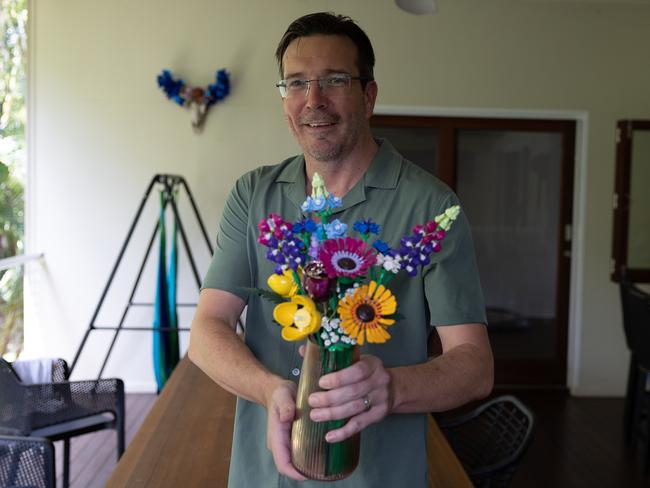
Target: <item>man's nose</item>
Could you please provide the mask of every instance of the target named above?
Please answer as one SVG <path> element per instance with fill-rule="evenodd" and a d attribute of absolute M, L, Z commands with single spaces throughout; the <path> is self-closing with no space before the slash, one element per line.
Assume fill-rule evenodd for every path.
<path fill-rule="evenodd" d="M 307 94 L 306 93 L 307 101 L 307 106 L 311 108 L 321 108 L 327 105 L 327 98 L 323 89 L 322 89 L 318 80 L 312 80 L 309 84 Z"/>

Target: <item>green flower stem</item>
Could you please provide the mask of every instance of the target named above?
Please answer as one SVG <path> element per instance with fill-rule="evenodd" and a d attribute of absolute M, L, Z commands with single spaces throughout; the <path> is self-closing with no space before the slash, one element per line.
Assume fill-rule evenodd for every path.
<path fill-rule="evenodd" d="M 386 270 L 382 268 L 378 279 L 377 281 L 378 285 L 382 285 L 386 274 Z"/>
<path fill-rule="evenodd" d="M 305 292 L 302 286 L 302 284 L 299 276 L 297 272 L 297 271 L 292 269 L 292 275 L 294 280 L 298 287 L 299 293 L 300 294 L 305 296 Z"/>
<path fill-rule="evenodd" d="M 333 372 L 341 370 L 351 365 L 354 348 L 350 347 L 342 350 L 332 351 L 325 349 L 322 351 L 323 357 L 323 375 Z M 326 460 L 326 475 L 337 474 L 343 471 L 348 454 L 349 447 L 349 443 L 344 441 L 329 444 Z M 326 432 L 343 427 L 347 420 L 344 419 L 328 421 Z"/>

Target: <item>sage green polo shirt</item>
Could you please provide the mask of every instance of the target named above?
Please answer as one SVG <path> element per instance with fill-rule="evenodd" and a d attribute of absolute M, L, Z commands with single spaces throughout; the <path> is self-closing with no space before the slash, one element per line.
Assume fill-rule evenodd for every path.
<path fill-rule="evenodd" d="M 267 287 L 266 280 L 273 271 L 273 264 L 265 258 L 266 248 L 257 243 L 257 222 L 274 212 L 292 223 L 303 216 L 300 206 L 305 199 L 305 164 L 303 156 L 297 156 L 274 166 L 261 167 L 242 176 L 236 183 L 226 203 L 219 228 L 215 253 L 203 286 L 228 291 L 244 299 L 247 304 L 245 341 L 255 356 L 271 371 L 284 378 L 298 381 L 301 365 L 298 344 L 281 339 L 281 327 L 272 321 L 273 304 L 243 290 L 247 287 Z M 417 277 L 411 278 L 402 273 L 388 284 L 398 300 L 398 310 L 405 318 L 389 328 L 392 337 L 386 344 L 364 344 L 362 353 L 379 356 L 387 368 L 421 363 L 427 360 L 427 337 L 431 327 L 468 323 L 486 323 L 484 305 L 468 223 L 462 211 L 442 243 L 442 249 Z M 355 220 L 371 218 L 382 226 L 379 238 L 397 248 L 401 237 L 409 233 L 414 225 L 424 223 L 459 201 L 449 188 L 429 173 L 403 158 L 388 141 L 380 141 L 380 147 L 368 171 L 343 199 L 343 204 L 333 215 L 349 225 L 349 234 Z M 427 487 L 426 436 L 426 414 L 394 414 L 363 430 L 359 466 L 348 479 L 327 484 L 331 487 L 370 488 Z M 266 409 L 260 405 L 238 398 L 229 480 L 229 486 L 238 488 L 323 486 L 322 481 L 297 483 L 278 474 L 266 442 Z"/>

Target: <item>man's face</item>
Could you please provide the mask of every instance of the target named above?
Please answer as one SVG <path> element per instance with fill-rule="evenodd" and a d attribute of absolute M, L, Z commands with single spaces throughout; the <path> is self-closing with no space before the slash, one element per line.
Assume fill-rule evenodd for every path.
<path fill-rule="evenodd" d="M 318 161 L 338 161 L 350 154 L 357 144 L 361 135 L 368 131 L 368 120 L 372 114 L 376 93 L 376 85 L 372 81 L 363 91 L 360 81 L 352 80 L 349 90 L 332 96 L 319 88 L 317 81 L 311 83 L 307 96 L 290 97 L 283 100 L 284 111 L 291 129 L 297 139 L 305 154 Z M 349 38 L 341 36 L 315 35 L 296 39 L 287 48 L 283 57 L 284 78 L 316 79 L 333 73 L 344 73 L 354 76 L 360 76 L 356 64 L 357 48 Z"/>

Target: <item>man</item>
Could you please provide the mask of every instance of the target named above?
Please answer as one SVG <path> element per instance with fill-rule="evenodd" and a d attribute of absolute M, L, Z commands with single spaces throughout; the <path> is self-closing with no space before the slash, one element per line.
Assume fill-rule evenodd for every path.
<path fill-rule="evenodd" d="M 229 485 L 236 487 L 289 486 L 304 478 L 291 464 L 289 449 L 290 431 L 295 412 L 295 394 L 301 363 L 298 344 L 282 341 L 279 326 L 272 321 L 273 305 L 245 292 L 244 287 L 263 287 L 273 268 L 256 241 L 258 221 L 273 212 L 292 222 L 301 217 L 300 205 L 311 191 L 310 181 L 316 171 L 324 178 L 328 191 L 344 200 L 334 217 L 349 223 L 365 216 L 383 224 L 381 238 L 394 246 L 416 224 L 423 223 L 457 202 L 455 195 L 437 179 L 402 158 L 387 141 L 374 141 L 369 126 L 378 89 L 373 77 L 374 55 L 370 42 L 364 32 L 348 18 L 320 12 L 303 17 L 290 24 L 276 52 L 283 81 L 279 83 L 286 118 L 304 153 L 278 165 L 259 168 L 238 179 L 225 207 L 217 240 L 217 249 L 202 290 L 191 334 L 189 357 L 217 383 L 238 396 Z M 324 391 L 310 395 L 313 420 L 349 419 L 345 426 L 327 434 L 327 441 L 336 442 L 363 430 L 360 461 L 355 473 L 335 486 L 364 487 L 426 487 L 426 412 L 443 411 L 487 395 L 492 387 L 493 363 L 485 326 L 484 306 L 467 222 L 462 213 L 443 242 L 443 248 L 417 278 L 398 278 L 390 283 L 405 319 L 391 327 L 392 339 L 385 344 L 363 346 L 360 362 L 344 370 L 322 377 L 320 384 Z M 427 362 L 426 343 L 431 324 L 437 326 L 444 354 Z M 248 304 L 245 343 L 234 334 L 237 319 Z"/>

